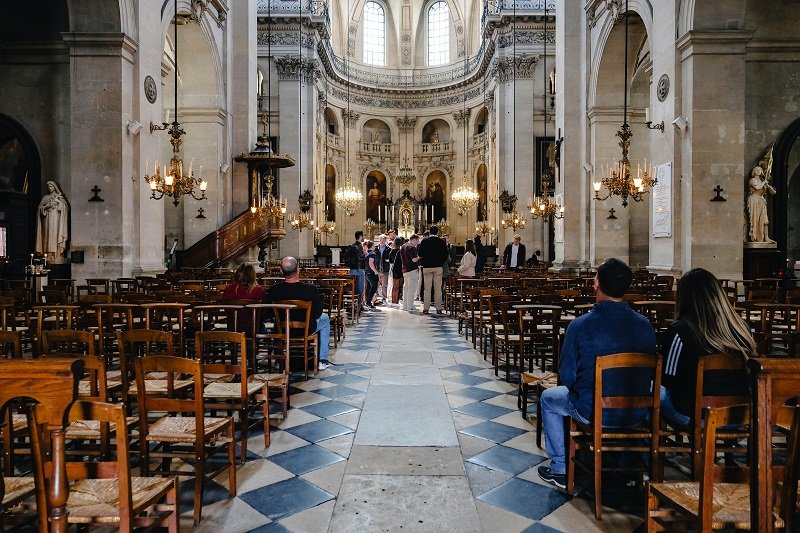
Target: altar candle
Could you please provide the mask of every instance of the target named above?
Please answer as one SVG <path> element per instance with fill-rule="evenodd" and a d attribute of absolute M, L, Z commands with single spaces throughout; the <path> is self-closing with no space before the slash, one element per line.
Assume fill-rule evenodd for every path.
<path fill-rule="evenodd" d="M 420 205 L 418 209 L 418 218 L 421 219 L 422 219 L 422 206 Z"/>
<path fill-rule="evenodd" d="M 189 176 L 191 176 L 192 175 L 193 165 L 194 158 L 193 157 L 190 161 L 189 172 Z"/>
<path fill-rule="evenodd" d="M 47 266 L 47 253 L 44 253 L 44 268 L 48 267 Z"/>
<path fill-rule="evenodd" d="M 650 122 L 650 109 L 651 108 L 647 107 L 645 109 L 645 122 Z"/>
<path fill-rule="evenodd" d="M 169 123 L 170 115 L 170 109 L 167 109 L 166 112 L 166 117 L 165 122 L 168 123 Z"/>
<path fill-rule="evenodd" d="M 30 255 L 31 259 L 30 261 L 30 265 L 33 266 L 33 263 L 34 253 L 31 253 Z"/>

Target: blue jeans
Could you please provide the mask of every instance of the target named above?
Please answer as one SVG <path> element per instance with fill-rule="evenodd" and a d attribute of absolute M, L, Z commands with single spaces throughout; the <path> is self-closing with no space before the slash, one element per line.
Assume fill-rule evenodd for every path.
<path fill-rule="evenodd" d="M 319 343 L 319 357 L 320 361 L 328 362 L 329 353 L 330 325 L 329 314 L 323 312 L 316 320 L 316 331 L 313 333 L 319 335 L 318 341 Z"/>
<path fill-rule="evenodd" d="M 349 274 L 357 276 L 357 283 L 356 292 L 359 296 L 364 294 L 365 269 L 350 269 Z"/>
<path fill-rule="evenodd" d="M 690 417 L 678 411 L 673 404 L 668 390 L 663 386 L 660 387 L 660 406 L 661 416 L 668 421 L 685 427 L 689 425 L 691 421 Z"/>
<path fill-rule="evenodd" d="M 571 417 L 583 423 L 590 423 L 581 416 L 568 398 L 569 390 L 566 386 L 558 386 L 544 390 L 539 399 L 544 433 L 545 433 L 545 449 L 551 461 L 551 473 L 561 475 L 566 474 L 564 417 Z"/>

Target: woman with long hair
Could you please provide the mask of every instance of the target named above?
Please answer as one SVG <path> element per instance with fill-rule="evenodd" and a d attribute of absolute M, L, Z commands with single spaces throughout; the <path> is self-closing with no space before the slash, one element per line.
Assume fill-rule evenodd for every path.
<path fill-rule="evenodd" d="M 475 277 L 476 273 L 475 269 L 477 260 L 477 254 L 475 244 L 472 239 L 467 239 L 465 245 L 465 252 L 461 260 L 461 262 L 458 268 L 458 275 L 464 277 Z"/>
<path fill-rule="evenodd" d="M 374 248 L 374 242 L 370 240 L 365 242 L 366 258 L 365 278 L 367 282 L 366 299 L 365 305 L 371 309 L 376 309 L 373 300 L 378 288 L 378 267 L 376 261 L 376 254 Z"/>
<path fill-rule="evenodd" d="M 261 303 L 265 295 L 265 291 L 261 286 L 257 284 L 256 271 L 252 264 L 242 264 L 237 269 L 230 284 L 223 290 L 223 300 L 226 302 L 234 302 L 243 304 L 250 303 Z M 249 312 L 239 311 L 236 327 L 237 331 L 246 333 L 250 332 L 252 320 Z"/>
<path fill-rule="evenodd" d="M 671 421 L 683 425 L 689 425 L 694 409 L 695 385 L 698 362 L 705 355 L 720 353 L 745 360 L 756 355 L 757 347 L 747 324 L 734 310 L 716 277 L 706 269 L 696 268 L 686 273 L 679 282 L 677 287 L 675 320 L 670 326 L 666 334 L 661 400 L 661 414 Z M 707 374 L 704 381 L 704 393 L 710 395 L 748 395 L 749 383 L 747 372 L 743 369 L 739 371 L 714 371 Z"/>

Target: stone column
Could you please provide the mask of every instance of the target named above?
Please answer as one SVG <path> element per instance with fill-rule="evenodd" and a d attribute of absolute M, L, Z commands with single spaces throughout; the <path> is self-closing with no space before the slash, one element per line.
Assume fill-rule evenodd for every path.
<path fill-rule="evenodd" d="M 677 42 L 681 60 L 682 112 L 689 124 L 681 136 L 682 166 L 674 172 L 680 178 L 681 202 L 681 266 L 684 271 L 702 266 L 721 278 L 741 278 L 744 225 L 744 166 L 746 145 L 744 136 L 745 106 L 746 43 L 751 39 L 751 32 L 732 30 L 728 31 L 690 32 Z M 721 185 L 728 193 L 727 202 L 709 203 L 715 185 Z"/>
<path fill-rule="evenodd" d="M 226 32 L 229 45 L 230 68 L 228 72 L 229 102 L 230 115 L 228 119 L 231 142 L 231 152 L 227 155 L 234 157 L 253 150 L 257 136 L 257 94 L 255 90 L 257 83 L 257 0 L 238 0 L 232 7 L 227 28 L 236 28 Z M 249 180 L 246 163 L 236 163 L 229 159 L 225 162 L 232 167 L 223 175 L 223 180 L 230 184 L 232 195 L 232 206 L 228 216 L 229 220 L 250 208 L 248 192 Z"/>
<path fill-rule="evenodd" d="M 127 119 L 132 115 L 131 95 L 126 88 L 133 86 L 134 58 L 138 44 L 127 35 L 118 33 L 64 33 L 63 38 L 70 49 L 70 102 L 69 171 L 71 175 L 68 197 L 71 203 L 71 250 L 84 252 L 84 264 L 73 264 L 72 275 L 80 283 L 88 277 L 113 277 L 129 275 L 134 264 L 136 236 L 140 229 L 137 225 L 140 219 L 133 198 L 143 189 L 139 174 L 143 169 L 133 142 L 127 135 Z M 147 224 L 146 245 L 139 252 L 139 263 L 155 264 L 163 241 L 162 219 L 156 214 Z M 104 202 L 88 202 L 93 185 L 101 186 Z"/>
<path fill-rule="evenodd" d="M 556 3 L 556 138 L 561 136 L 559 178 L 555 184 L 555 193 L 563 195 L 565 210 L 564 218 L 556 222 L 556 236 L 554 269 L 567 270 L 587 265 L 587 210 L 590 204 L 590 186 L 591 174 L 585 170 L 583 164 L 587 159 L 585 152 L 586 122 L 585 112 L 584 69 L 575 66 L 585 64 L 585 43 L 586 17 L 580 2 L 561 1 Z M 559 242 L 559 235 L 564 238 Z"/>

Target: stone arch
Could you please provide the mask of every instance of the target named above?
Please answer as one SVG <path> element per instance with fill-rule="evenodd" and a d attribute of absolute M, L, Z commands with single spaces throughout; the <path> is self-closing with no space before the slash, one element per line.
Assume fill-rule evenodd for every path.
<path fill-rule="evenodd" d="M 360 128 L 362 141 L 366 143 L 391 144 L 394 134 L 391 127 L 386 121 L 375 118 L 367 118 Z"/>
<path fill-rule="evenodd" d="M 436 142 L 436 134 L 438 131 L 438 141 L 443 142 L 452 141 L 452 126 L 448 121 L 442 118 L 435 118 L 428 121 L 422 126 L 421 132 L 421 141 L 424 143 L 432 143 Z"/>
<path fill-rule="evenodd" d="M 384 67 L 399 67 L 399 41 L 397 33 L 397 18 L 392 8 L 392 4 L 385 0 L 355 0 L 351 6 L 351 11 L 347 13 L 345 19 L 347 23 L 344 25 L 342 54 L 348 53 L 348 49 L 352 50 L 351 60 L 363 65 L 363 36 L 364 36 L 362 15 L 365 4 L 369 1 L 375 1 L 384 8 L 385 24 L 385 62 Z M 353 33 L 352 27 L 356 27 Z M 348 9 L 345 4 L 344 9 Z"/>
<path fill-rule="evenodd" d="M 340 128 L 338 119 L 336 114 L 330 106 L 326 106 L 323 112 L 323 116 L 325 125 L 326 132 L 334 134 L 339 135 Z"/>
<path fill-rule="evenodd" d="M 789 229 L 789 190 L 800 190 L 800 188 L 792 187 L 792 181 L 796 181 L 799 176 L 800 164 L 800 118 L 793 121 L 778 137 L 773 147 L 773 183 L 777 192 L 774 198 L 773 207 L 771 215 L 772 219 L 773 238 L 778 244 L 778 250 L 782 250 L 786 254 Z M 790 163 L 794 164 L 795 168 L 790 168 Z M 800 260 L 800 257 L 792 257 L 796 260 Z M 800 246 L 800 236 L 797 240 Z M 785 264 L 785 255 L 783 259 Z"/>
<path fill-rule="evenodd" d="M 478 135 L 487 131 L 489 123 L 489 112 L 487 106 L 482 106 L 479 110 L 475 115 L 473 122 L 473 136 Z"/>

